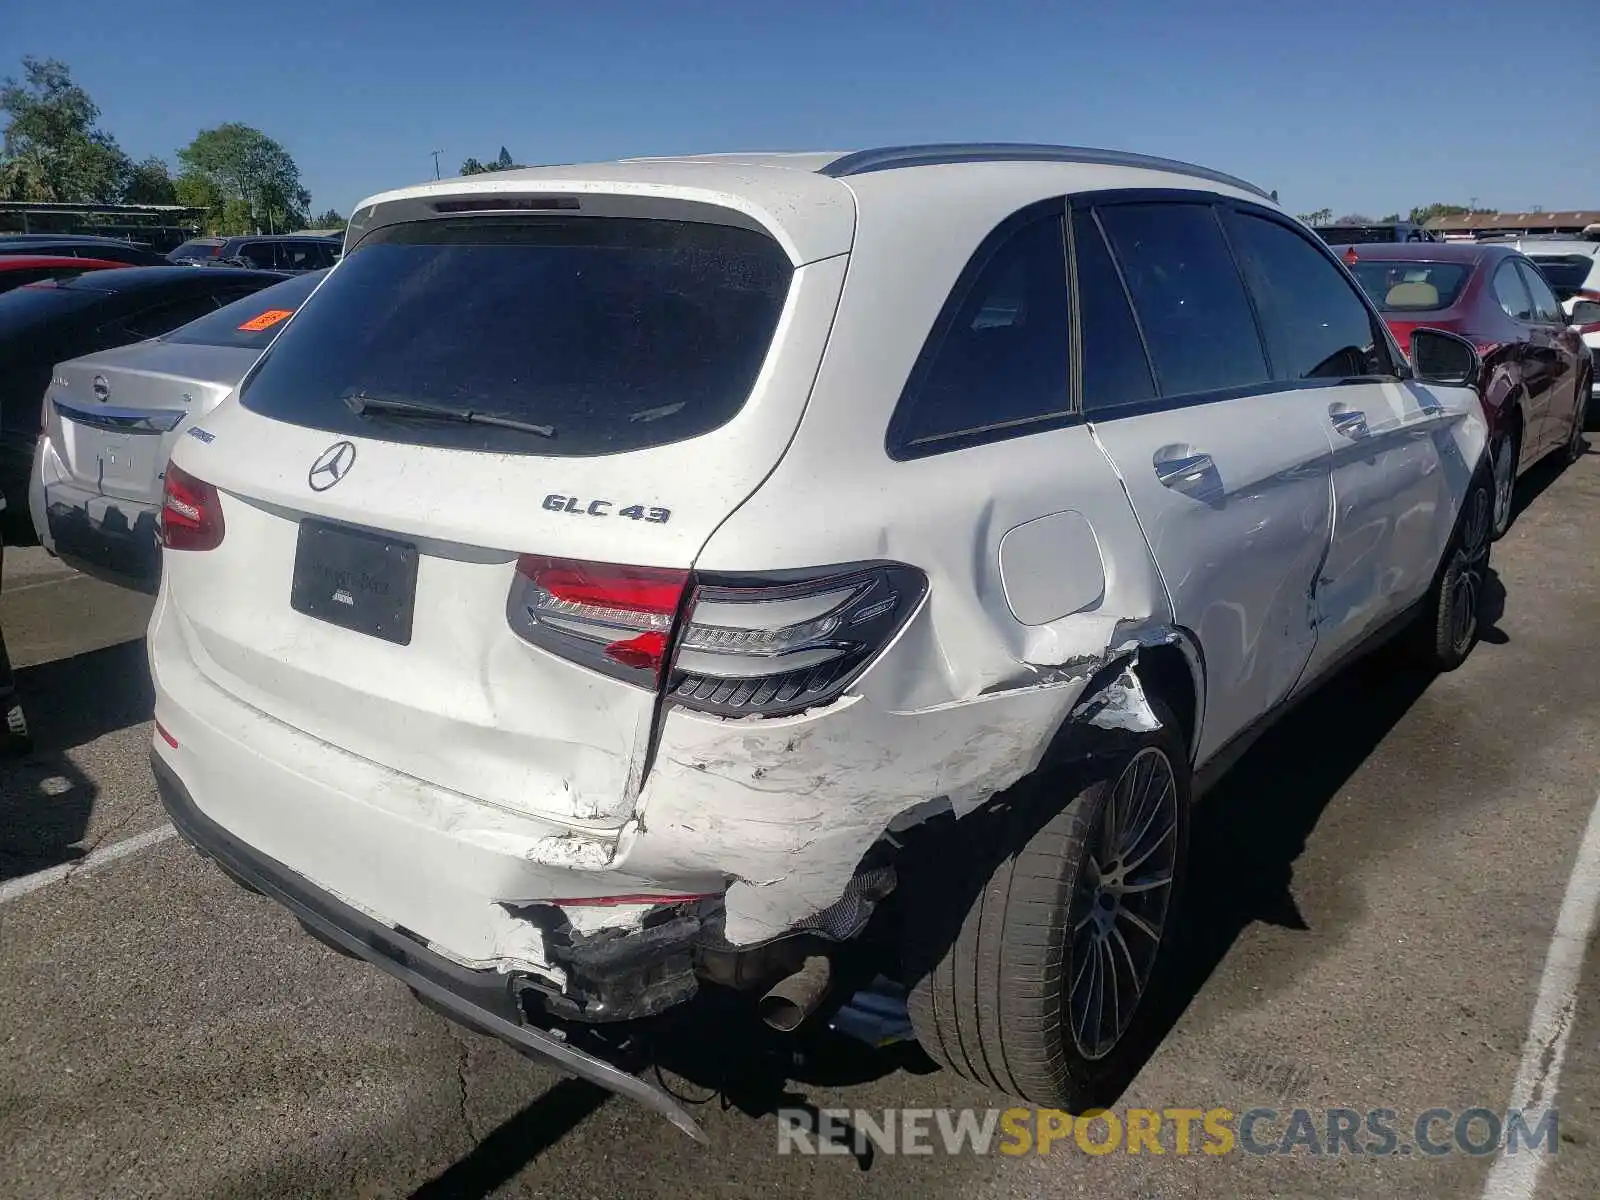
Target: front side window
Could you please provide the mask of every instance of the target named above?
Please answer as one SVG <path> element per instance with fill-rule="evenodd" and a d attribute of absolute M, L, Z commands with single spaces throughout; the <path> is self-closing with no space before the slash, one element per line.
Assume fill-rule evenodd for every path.
<path fill-rule="evenodd" d="M 1170 397 L 1258 384 L 1268 379 L 1267 364 L 1243 285 L 1213 208 L 1207 204 L 1154 202 L 1106 206 L 1098 213 L 1128 288 L 1151 358 L 1160 395 Z"/>
<path fill-rule="evenodd" d="M 1038 218 L 1005 235 L 986 257 L 982 248 L 941 318 L 906 387 L 890 433 L 891 446 L 903 457 L 931 453 L 1011 429 L 1025 429 L 1068 412 L 1070 318 L 1062 222 L 1059 216 Z"/>
<path fill-rule="evenodd" d="M 1371 313 L 1341 272 L 1316 248 L 1286 225 L 1257 216 L 1237 212 L 1230 214 L 1229 231 L 1262 324 L 1274 377 L 1281 380 L 1334 379 L 1386 374 L 1391 370 L 1381 339 L 1375 336 Z"/>
<path fill-rule="evenodd" d="M 1497 267 L 1492 281 L 1494 294 L 1499 305 L 1509 316 L 1522 321 L 1531 321 L 1535 319 L 1532 301 L 1525 284 L 1511 260 L 1505 260 Z"/>
<path fill-rule="evenodd" d="M 703 434 L 730 421 L 745 404 L 771 346 L 794 272 L 788 258 L 771 237 L 753 230 L 695 222 L 603 217 L 458 217 L 380 227 L 351 252 L 303 306 L 241 390 L 242 406 L 272 418 L 320 430 L 446 448 L 559 456 L 610 454 L 664 445 Z"/>

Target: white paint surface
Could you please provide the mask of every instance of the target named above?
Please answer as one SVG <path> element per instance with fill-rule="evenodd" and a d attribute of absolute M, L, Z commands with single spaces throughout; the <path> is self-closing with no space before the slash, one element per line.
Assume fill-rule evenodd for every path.
<path fill-rule="evenodd" d="M 164 824 L 146 832 L 98 849 L 81 859 L 0 883 L 0 904 L 34 893 L 50 885 L 99 868 L 172 838 L 177 832 L 172 826 Z"/>
<path fill-rule="evenodd" d="M 1529 1129 L 1535 1129 L 1547 1110 L 1553 1108 L 1576 1006 L 1576 990 L 1581 978 L 1587 944 L 1595 932 L 1597 912 L 1600 907 L 1600 802 L 1597 798 L 1576 857 L 1548 951 L 1521 1060 L 1509 1102 L 1510 1110 L 1523 1110 Z M 1502 1154 L 1494 1164 L 1484 1188 L 1484 1200 L 1532 1200 L 1547 1154 L 1523 1148 L 1515 1155 Z"/>

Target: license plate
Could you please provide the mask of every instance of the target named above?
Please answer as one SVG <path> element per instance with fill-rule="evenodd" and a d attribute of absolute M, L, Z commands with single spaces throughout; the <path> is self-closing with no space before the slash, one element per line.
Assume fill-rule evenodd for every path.
<path fill-rule="evenodd" d="M 148 435 L 131 435 L 120 437 L 101 437 L 96 451 L 98 476 L 101 484 L 123 485 L 131 483 L 140 483 L 148 487 L 156 472 L 155 453 L 160 445 L 160 438 Z"/>
<path fill-rule="evenodd" d="M 386 536 L 320 521 L 304 520 L 299 527 L 290 601 L 293 610 L 340 627 L 401 645 L 408 645 L 411 639 L 418 556 L 415 546 Z"/>

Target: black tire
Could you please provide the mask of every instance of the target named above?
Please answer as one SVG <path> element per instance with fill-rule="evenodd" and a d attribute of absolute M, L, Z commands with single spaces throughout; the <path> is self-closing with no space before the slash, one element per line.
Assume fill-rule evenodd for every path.
<path fill-rule="evenodd" d="M 1097 1102 L 1107 1082 L 1130 1075 L 1130 1055 L 1139 1054 L 1170 953 L 1173 930 L 1180 914 L 1189 829 L 1190 784 L 1187 748 L 1171 711 L 1154 696 L 1148 699 L 1162 727 L 1155 732 L 1113 735 L 1118 743 L 1073 772 L 1042 775 L 1024 786 L 1025 797 L 999 821 L 998 853 L 983 853 L 966 888 L 953 888 L 950 873 L 920 892 L 925 901 L 907 933 L 911 1021 L 923 1049 L 937 1062 L 962 1076 L 1034 1104 L 1077 1110 Z M 1069 914 L 1082 912 L 1079 887 L 1100 876 L 1089 859 L 1104 842 L 1108 804 L 1136 761 L 1141 771 L 1159 772 L 1158 758 L 1171 770 L 1172 819 L 1170 875 L 1158 938 L 1149 946 L 1149 972 L 1114 1043 L 1087 1053 L 1074 1027 L 1073 984 L 1086 982 L 1078 970 L 1102 961 L 1076 963 Z M 1135 955 L 1143 955 L 1135 925 L 1122 937 L 1132 980 Z M 1104 911 L 1091 902 L 1082 921 L 1099 927 Z M 1126 896 L 1152 896 L 1135 876 Z M 958 832 L 952 840 L 970 856 L 972 843 Z M 1118 926 L 1120 906 L 1102 920 Z M 1107 953 L 1116 943 L 1101 937 Z M 1100 938 L 1093 928 L 1082 936 Z"/>
<path fill-rule="evenodd" d="M 1565 461 L 1570 464 L 1579 460 L 1584 455 L 1585 445 L 1583 434 L 1588 423 L 1592 384 L 1587 376 L 1580 383 L 1578 394 L 1579 398 L 1568 440 L 1565 447 Z"/>
<path fill-rule="evenodd" d="M 1413 640 L 1413 653 L 1422 666 L 1440 672 L 1453 671 L 1465 661 L 1478 639 L 1482 621 L 1491 540 L 1489 533 L 1493 518 L 1493 490 L 1488 469 L 1478 471 L 1469 486 L 1457 523 L 1433 584 L 1419 614 Z"/>
<path fill-rule="evenodd" d="M 1490 447 L 1489 463 L 1494 486 L 1494 518 L 1491 530 L 1491 540 L 1499 541 L 1510 528 L 1515 504 L 1518 458 L 1520 451 L 1520 425 L 1514 425 L 1510 429 L 1498 436 Z M 1499 473 L 1501 466 L 1499 456 L 1502 452 L 1509 453 L 1509 482 L 1503 497 L 1501 492 L 1502 482 Z"/>

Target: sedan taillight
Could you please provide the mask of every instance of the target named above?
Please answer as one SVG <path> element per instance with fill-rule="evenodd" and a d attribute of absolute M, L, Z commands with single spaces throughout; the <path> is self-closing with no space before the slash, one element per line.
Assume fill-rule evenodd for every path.
<path fill-rule="evenodd" d="M 165 471 L 163 505 L 160 516 L 161 539 L 164 549 L 190 551 L 207 551 L 215 549 L 222 543 L 225 530 L 217 489 L 169 462 Z"/>
<path fill-rule="evenodd" d="M 698 710 L 732 716 L 776 716 L 834 700 L 895 635 L 927 591 L 926 577 L 913 567 L 889 563 L 834 568 L 780 578 L 695 576 L 683 571 L 578 562 L 529 555 L 521 557 L 508 605 L 508 621 L 520 637 L 556 654 L 640 686 L 663 690 L 673 702 Z"/>

